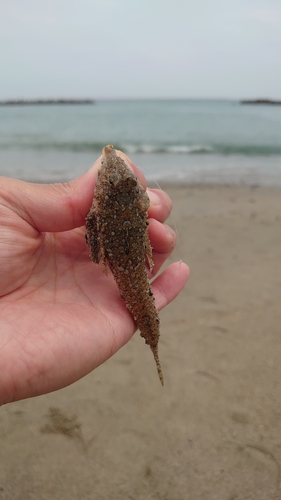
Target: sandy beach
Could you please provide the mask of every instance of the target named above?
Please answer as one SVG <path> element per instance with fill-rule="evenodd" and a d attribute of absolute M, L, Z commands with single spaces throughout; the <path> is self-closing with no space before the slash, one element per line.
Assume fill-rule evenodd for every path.
<path fill-rule="evenodd" d="M 160 386 L 152 355 L 138 334 L 110 360 L 94 372 L 70 387 L 52 394 L 8 405 L 0 409 L 0 500 L 67 500 L 71 499 L 96 500 L 270 500 L 281 499 L 281 187 L 215 186 L 164 187 L 175 203 L 170 225 L 176 225 L 178 245 L 170 261 L 181 259 L 189 264 L 191 271 L 190 281 L 178 298 L 161 313 L 161 334 L 159 352 L 165 378 L 165 387 Z"/>

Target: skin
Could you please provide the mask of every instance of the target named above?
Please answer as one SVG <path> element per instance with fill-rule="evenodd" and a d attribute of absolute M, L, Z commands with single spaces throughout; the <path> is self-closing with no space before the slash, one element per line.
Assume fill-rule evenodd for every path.
<path fill-rule="evenodd" d="M 112 276 L 105 276 L 100 266 L 93 266 L 85 240 L 85 218 L 91 205 L 97 174 L 101 159 L 99 158 L 87 173 L 69 183 L 48 185 L 32 184 L 12 179 L 0 178 L 0 382 L 0 404 L 47 393 L 69 385 L 90 372 L 110 357 L 130 339 L 136 330 L 136 326 L 120 295 Z M 165 192 L 157 190 L 147 190 L 150 198 L 149 219 L 149 235 L 153 251 L 154 268 L 152 274 L 156 274 L 174 248 L 176 235 L 164 223 L 172 208 L 171 201 Z M 155 279 L 152 286 L 156 307 L 159 311 L 175 298 L 186 283 L 189 273 L 188 267 L 182 263 L 174 263 Z M 145 187 L 145 179 L 141 173 L 123 153 L 119 153 Z"/>

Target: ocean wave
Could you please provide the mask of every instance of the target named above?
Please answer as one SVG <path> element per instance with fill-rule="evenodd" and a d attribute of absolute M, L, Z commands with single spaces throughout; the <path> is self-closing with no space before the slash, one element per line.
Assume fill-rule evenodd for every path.
<path fill-rule="evenodd" d="M 123 149 L 126 152 L 130 154 L 138 154 L 136 153 L 143 154 L 141 153 L 148 154 L 185 154 L 204 153 L 208 153 L 213 152 L 213 148 L 208 146 L 179 144 L 177 145 L 163 144 L 157 145 L 141 144 L 143 145 L 124 144 Z"/>
<path fill-rule="evenodd" d="M 192 155 L 208 154 L 231 155 L 258 156 L 281 155 L 281 145 L 262 145 L 227 144 L 221 143 L 223 144 L 201 145 L 171 144 L 149 145 L 144 144 L 140 145 L 126 144 L 120 145 L 121 148 L 115 147 L 129 154 L 169 154 Z"/>
<path fill-rule="evenodd" d="M 13 140 L 15 141 L 0 142 L 0 149 L 4 149 L 45 150 L 65 151 L 76 152 L 100 152 L 104 145 L 104 143 L 88 141 L 42 141 L 30 140 L 19 141 Z M 115 145 L 116 148 L 120 149 L 119 145 Z"/>
<path fill-rule="evenodd" d="M 261 145 L 263 144 L 255 145 L 248 145 L 238 144 L 240 145 L 232 144 L 219 144 L 214 147 L 214 152 L 218 153 L 222 155 L 233 155 L 256 156 L 260 156 L 281 155 L 281 144 L 275 145 Z"/>
<path fill-rule="evenodd" d="M 274 145 L 238 144 L 228 144 L 220 143 L 209 145 L 167 144 L 163 143 L 155 144 L 131 144 L 124 142 L 112 141 L 115 148 L 123 151 L 128 154 L 168 154 L 191 155 L 209 154 L 230 155 L 257 156 L 262 156 L 281 155 L 281 144 Z M 84 152 L 96 152 L 100 153 L 106 142 L 109 143 L 110 141 L 100 142 L 88 141 L 60 141 L 56 140 L 52 141 L 33 140 L 19 140 L 15 139 L 6 141 L 2 139 L 0 142 L 0 150 L 10 149 L 25 150 L 48 150 L 83 153 Z"/>

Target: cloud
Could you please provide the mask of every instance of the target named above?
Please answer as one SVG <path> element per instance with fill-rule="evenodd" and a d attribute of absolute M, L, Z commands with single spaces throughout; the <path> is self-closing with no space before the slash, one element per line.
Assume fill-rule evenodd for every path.
<path fill-rule="evenodd" d="M 281 16 L 281 10 L 277 8 L 269 7 L 260 7 L 262 8 L 255 9 L 251 11 L 249 11 L 249 18 L 254 20 L 261 24 L 272 26 L 280 26 Z"/>

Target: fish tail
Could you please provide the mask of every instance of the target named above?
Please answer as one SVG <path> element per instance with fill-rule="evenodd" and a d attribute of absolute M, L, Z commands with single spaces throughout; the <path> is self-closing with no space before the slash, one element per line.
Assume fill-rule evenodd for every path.
<path fill-rule="evenodd" d="M 163 387 L 164 385 L 164 379 L 162 370 L 161 365 L 159 359 L 158 353 L 158 349 L 154 347 L 155 348 L 151 347 L 151 350 L 153 354 L 155 361 L 159 378 L 162 385 Z"/>

